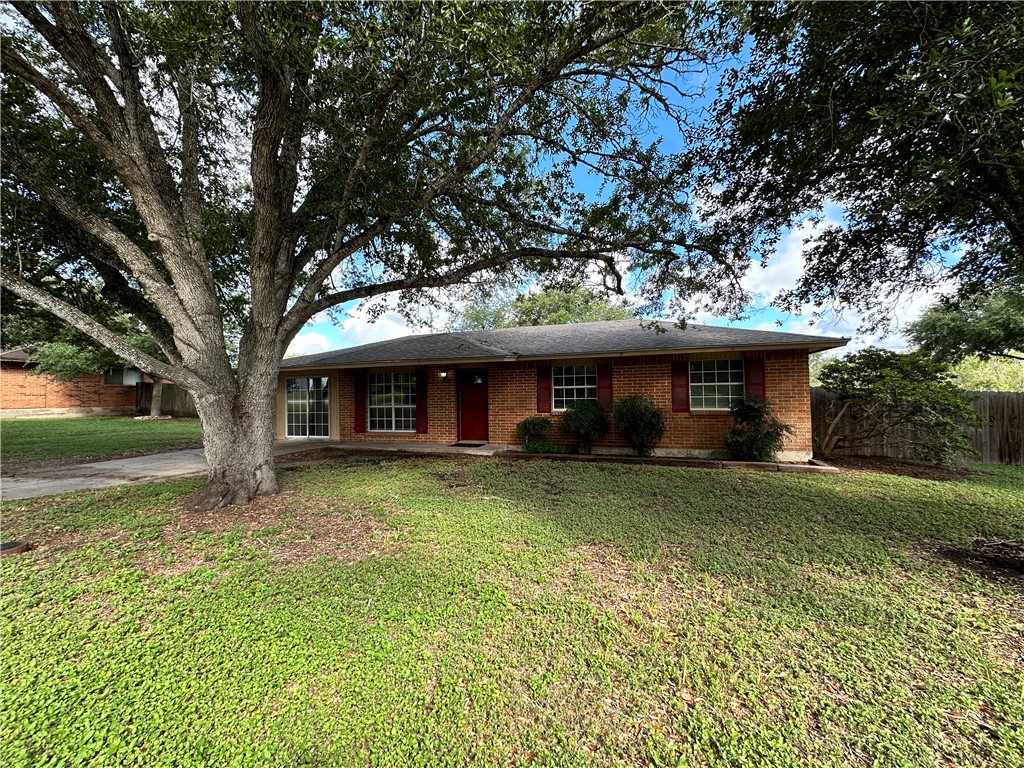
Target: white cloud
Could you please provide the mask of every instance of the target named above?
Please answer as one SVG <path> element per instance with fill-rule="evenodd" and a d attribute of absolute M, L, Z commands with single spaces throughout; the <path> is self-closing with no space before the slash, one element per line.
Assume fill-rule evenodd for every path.
<path fill-rule="evenodd" d="M 313 331 L 299 333 L 292 341 L 287 350 L 287 355 L 300 355 L 313 354 L 330 350 L 330 343 L 325 335 Z"/>
<path fill-rule="evenodd" d="M 388 340 L 412 334 L 428 333 L 436 329 L 409 324 L 404 316 L 397 311 L 397 294 L 390 294 L 384 300 L 384 310 L 374 318 L 373 306 L 380 306 L 379 303 L 361 303 L 347 311 L 345 319 L 340 323 L 339 330 L 342 340 L 342 346 L 347 347 Z"/>
<path fill-rule="evenodd" d="M 805 263 L 805 250 L 811 245 L 804 240 L 812 238 L 822 229 L 839 223 L 826 217 L 820 223 L 804 222 L 782 238 L 776 251 L 762 268 L 758 262 L 753 262 L 741 282 L 744 288 L 760 299 L 770 301 L 782 290 L 793 288 L 804 271 Z"/>
<path fill-rule="evenodd" d="M 910 345 L 904 334 L 904 329 L 943 294 L 952 290 L 955 284 L 950 280 L 944 280 L 932 287 L 892 297 L 891 322 L 888 334 L 858 332 L 865 319 L 863 314 L 851 309 L 826 312 L 816 317 L 812 306 L 802 306 L 799 314 L 783 316 L 781 325 L 771 322 L 762 322 L 755 327 L 766 330 L 779 330 L 787 332 L 850 337 L 851 341 L 844 351 L 855 351 L 873 345 L 902 351 Z M 804 222 L 780 240 L 778 248 L 763 268 L 754 263 L 743 279 L 743 285 L 754 297 L 753 316 L 773 311 L 767 307 L 779 292 L 794 287 L 805 270 L 806 252 L 813 244 L 814 236 L 823 229 L 841 222 L 826 215 L 819 223 Z"/>

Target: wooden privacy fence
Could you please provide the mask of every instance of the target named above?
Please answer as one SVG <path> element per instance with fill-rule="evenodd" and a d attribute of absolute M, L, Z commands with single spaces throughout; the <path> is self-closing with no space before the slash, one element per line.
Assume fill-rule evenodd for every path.
<path fill-rule="evenodd" d="M 970 438 L 978 461 L 982 463 L 1024 465 L 1024 392 L 967 392 L 974 399 L 973 408 L 984 419 L 980 426 L 965 425 L 964 431 Z M 904 459 L 911 457 L 897 439 L 877 437 L 855 447 L 836 449 L 837 455 L 882 457 Z M 834 394 L 822 388 L 811 388 L 811 403 L 814 444 L 816 448 L 822 443 L 828 426 L 829 412 L 836 399 Z M 846 415 L 837 427 L 839 434 L 855 437 L 858 429 L 855 420 Z M 900 436 L 914 438 L 913 428 L 901 427 Z"/>
<path fill-rule="evenodd" d="M 193 400 L 187 391 L 176 385 L 166 382 L 163 386 L 161 410 L 163 415 L 197 418 L 198 414 Z M 136 412 L 148 416 L 152 400 L 153 384 L 149 382 L 136 383 Z"/>

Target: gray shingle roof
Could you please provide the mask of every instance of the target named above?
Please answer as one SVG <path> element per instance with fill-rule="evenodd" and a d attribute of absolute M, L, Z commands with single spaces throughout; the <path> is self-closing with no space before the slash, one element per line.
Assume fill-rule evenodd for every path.
<path fill-rule="evenodd" d="M 718 349 L 749 349 L 761 347 L 797 347 L 816 351 L 844 346 L 849 339 L 802 334 L 689 324 L 682 330 L 669 321 L 658 321 L 663 333 L 650 328 L 650 321 L 625 320 L 416 335 L 317 354 L 285 359 L 282 368 L 332 367 L 434 361 L 470 362 L 530 358 L 607 356 L 645 352 L 660 353 L 676 353 Z"/>

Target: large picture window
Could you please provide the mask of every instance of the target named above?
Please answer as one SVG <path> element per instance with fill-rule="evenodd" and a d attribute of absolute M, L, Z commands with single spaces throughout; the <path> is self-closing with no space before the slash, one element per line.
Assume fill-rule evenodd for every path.
<path fill-rule="evenodd" d="M 590 400 L 597 401 L 597 365 L 571 365 L 569 366 L 554 366 L 552 370 L 553 378 L 553 408 L 557 411 L 564 410 L 576 400 Z"/>
<path fill-rule="evenodd" d="M 414 373 L 377 373 L 368 375 L 368 421 L 369 431 L 386 432 L 416 431 L 416 378 Z"/>
<path fill-rule="evenodd" d="M 710 410 L 729 409 L 733 401 L 744 396 L 744 368 L 742 359 L 730 359 L 728 360 L 698 360 L 690 362 L 690 402 L 692 410 Z"/>

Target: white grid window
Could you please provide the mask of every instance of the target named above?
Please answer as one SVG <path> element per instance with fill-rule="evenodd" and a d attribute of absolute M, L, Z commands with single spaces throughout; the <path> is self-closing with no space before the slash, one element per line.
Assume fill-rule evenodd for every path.
<path fill-rule="evenodd" d="M 553 408 L 557 411 L 564 410 L 576 400 L 597 400 L 597 373 L 595 365 L 576 365 L 574 366 L 554 366 L 552 370 L 553 380 Z"/>
<path fill-rule="evenodd" d="M 692 410 L 708 410 L 729 409 L 733 401 L 744 396 L 744 370 L 742 358 L 728 360 L 699 360 L 690 362 L 690 404 Z"/>
<path fill-rule="evenodd" d="M 368 375 L 368 401 L 369 431 L 388 432 L 408 431 L 416 432 L 416 378 L 414 373 L 380 373 Z"/>

